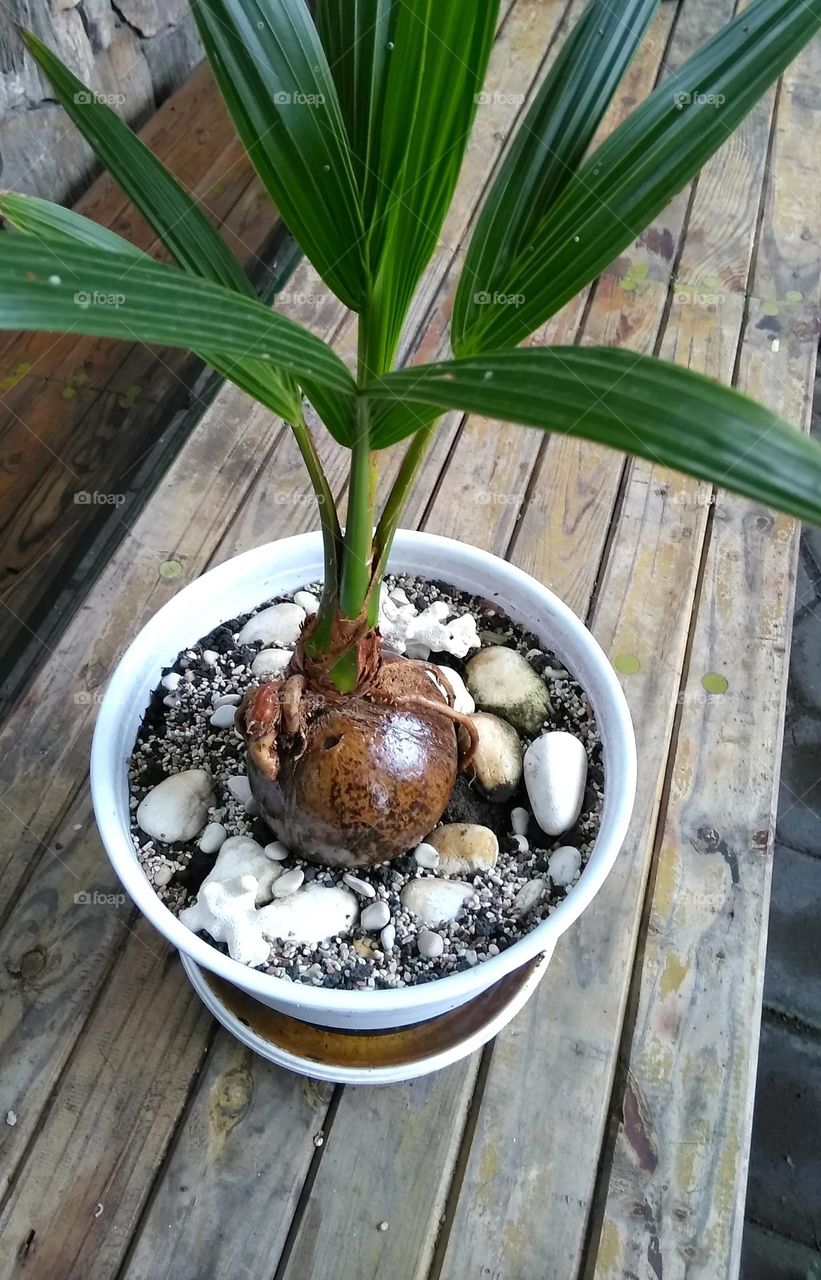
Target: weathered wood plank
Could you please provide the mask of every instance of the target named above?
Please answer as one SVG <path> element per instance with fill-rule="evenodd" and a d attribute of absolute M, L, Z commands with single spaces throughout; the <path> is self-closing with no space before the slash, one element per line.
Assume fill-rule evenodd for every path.
<path fill-rule="evenodd" d="M 316 1148 L 307 1138 L 321 1134 L 333 1087 L 272 1067 L 226 1034 L 218 1033 L 179 1137 L 134 1250 L 121 1273 L 123 1280 L 155 1280 L 159 1277 L 272 1276 Z"/>
<path fill-rule="evenodd" d="M 634 979 L 639 997 L 623 1082 L 614 1102 L 621 1117 L 612 1166 L 605 1182 L 607 1201 L 597 1249 L 596 1276 L 613 1280 L 630 1270 L 641 1280 L 657 1277 L 736 1277 L 739 1268 L 763 978 L 778 768 L 780 758 L 797 540 L 794 522 L 742 500 L 718 494 L 691 655 L 680 698 L 681 716 L 641 963 Z M 753 328 L 747 331 L 739 384 L 789 419 L 809 422 L 817 343 L 806 313 L 797 313 L 782 333 L 780 353 L 773 355 L 769 340 Z"/>
<path fill-rule="evenodd" d="M 150 1169 L 164 1152 L 170 1127 L 178 1120 L 192 1076 L 201 1060 L 210 1019 L 168 961 L 168 951 L 145 921 L 140 921 L 91 1020 L 79 1051 L 69 1066 L 39 1134 L 36 1158 L 29 1160 L 0 1217 L 0 1273 L 4 1278 L 29 1274 L 48 1280 L 111 1280 L 148 1186 L 134 1183 L 129 1176 L 135 1161 Z"/>

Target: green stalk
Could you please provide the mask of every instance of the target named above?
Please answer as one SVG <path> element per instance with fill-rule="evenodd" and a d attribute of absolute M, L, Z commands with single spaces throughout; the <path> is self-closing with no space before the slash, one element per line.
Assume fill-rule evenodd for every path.
<path fill-rule="evenodd" d="M 359 618 L 368 601 L 372 575 L 374 519 L 378 476 L 376 454 L 370 447 L 370 403 L 365 396 L 357 400 L 357 433 L 351 452 L 351 463 L 339 600 L 339 607 L 343 616 L 350 619 Z M 366 384 L 374 369 L 371 347 L 375 332 L 364 314 L 359 325 L 358 376 L 359 386 Z M 331 671 L 332 678 L 341 692 L 349 691 L 355 687 L 358 676 L 358 658 L 356 649 L 352 647 L 340 658 Z"/>
<path fill-rule="evenodd" d="M 312 484 L 317 502 L 323 542 L 324 572 L 324 581 L 316 625 L 306 647 L 312 654 L 321 653 L 328 643 L 331 629 L 339 598 L 339 575 L 342 550 L 342 536 L 333 495 L 304 416 L 301 412 L 291 426 Z"/>
<path fill-rule="evenodd" d="M 370 625 L 375 626 L 378 618 L 380 584 L 387 569 L 387 563 L 400 518 L 409 494 L 414 485 L 438 425 L 438 418 L 420 429 L 414 436 L 403 458 L 399 471 L 389 494 L 374 537 L 374 565 L 368 603 L 368 620 Z"/>

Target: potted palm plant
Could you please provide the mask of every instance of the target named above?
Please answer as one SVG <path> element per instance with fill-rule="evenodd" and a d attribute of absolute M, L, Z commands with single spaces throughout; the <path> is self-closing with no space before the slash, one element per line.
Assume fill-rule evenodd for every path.
<path fill-rule="evenodd" d="M 358 360 L 352 371 L 323 340 L 261 302 L 207 216 L 130 130 L 31 33 L 23 37 L 68 114 L 158 235 L 176 265 L 154 261 L 105 228 L 43 200 L 6 193 L 0 203 L 9 231 L 0 237 L 0 327 L 74 332 L 188 347 L 291 426 L 317 498 L 320 532 L 258 548 L 188 585 L 138 636 L 112 679 L 95 734 L 92 777 L 99 826 L 113 863 L 136 902 L 171 941 L 191 958 L 275 1007 L 334 1026 L 382 1027 L 418 1021 L 468 1000 L 538 953 L 546 953 L 598 890 L 624 838 L 636 783 L 633 734 L 618 681 L 588 631 L 547 589 L 504 563 L 459 543 L 398 531 L 402 510 L 444 412 L 457 409 L 575 435 L 666 464 L 811 521 L 821 518 L 821 448 L 750 399 L 678 366 L 617 349 L 521 345 L 625 248 L 707 160 L 821 24 L 818 0 L 756 0 L 654 92 L 591 154 L 593 136 L 654 12 L 657 0 L 592 0 L 553 64 L 489 189 L 470 242 L 454 303 L 450 360 L 395 369 L 402 328 L 451 201 L 481 91 L 500 0 L 316 0 L 313 18 L 304 0 L 191 0 L 203 46 L 242 141 L 288 227 L 326 285 L 358 316 Z M 603 740 L 604 799 L 586 867 L 571 891 L 508 945 L 437 973 L 437 942 L 426 941 L 429 982 L 334 990 L 265 967 L 268 943 L 245 950 L 237 930 L 278 905 L 276 884 L 305 876 L 299 866 L 272 881 L 274 902 L 260 906 L 261 866 L 293 855 L 335 870 L 365 901 L 389 901 L 391 860 L 426 842 L 482 737 L 452 674 L 385 647 L 381 587 L 387 572 L 443 581 L 457 594 L 493 599 L 508 621 L 547 646 L 585 692 Z M 220 895 L 186 927 L 159 900 L 136 859 L 127 766 L 151 692 L 182 651 L 190 655 L 165 677 L 159 696 L 174 712 L 188 666 L 211 653 L 200 638 L 231 621 L 236 641 L 263 604 L 296 593 L 316 579 L 322 586 L 278 668 L 225 696 L 247 752 L 247 807 L 283 838 L 253 852 L 249 879 L 235 861 L 230 912 Z M 351 459 L 346 510 L 341 519 L 306 416 L 306 404 Z M 405 441 L 404 461 L 380 511 L 375 498 L 381 451 Z M 186 782 L 198 834 L 208 807 L 208 769 Z M 395 946 L 395 928 L 378 909 L 382 953 Z M 545 746 L 539 723 L 524 727 L 525 745 Z M 436 866 L 430 849 L 416 860 L 421 876 Z M 222 950 L 195 934 L 205 921 Z"/>

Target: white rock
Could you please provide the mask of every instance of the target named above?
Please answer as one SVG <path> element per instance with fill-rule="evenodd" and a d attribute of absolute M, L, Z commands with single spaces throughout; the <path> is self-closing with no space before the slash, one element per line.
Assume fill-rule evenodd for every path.
<path fill-rule="evenodd" d="M 515 807 L 511 812 L 511 822 L 513 833 L 517 835 L 525 836 L 529 827 L 530 817 L 528 810 L 523 807 Z"/>
<path fill-rule="evenodd" d="M 366 906 L 362 912 L 360 922 L 363 929 L 369 932 L 377 932 L 381 930 L 390 922 L 390 912 L 388 904 L 382 898 Z"/>
<path fill-rule="evenodd" d="M 210 717 L 209 722 L 212 727 L 219 729 L 227 729 L 233 727 L 235 721 L 236 711 L 236 706 L 232 704 L 228 704 L 216 708 Z"/>
<path fill-rule="evenodd" d="M 518 834 L 513 834 L 512 839 L 516 842 L 518 853 L 523 855 L 529 852 L 529 842 L 526 836 Z"/>
<path fill-rule="evenodd" d="M 234 694 L 214 695 L 212 699 L 212 705 L 215 710 L 223 706 L 232 705 L 236 707 L 240 702 L 241 698 L 239 694 L 233 693 Z"/>
<path fill-rule="evenodd" d="M 401 892 L 400 897 L 403 907 L 428 926 L 435 926 L 455 918 L 474 891 L 472 885 L 454 881 L 425 878 L 412 880 L 405 885 Z"/>
<path fill-rule="evenodd" d="M 218 822 L 211 822 L 205 828 L 198 839 L 198 846 L 203 853 L 210 854 L 217 853 L 228 836 L 227 830 L 223 824 Z"/>
<path fill-rule="evenodd" d="M 263 678 L 277 678 L 283 674 L 291 660 L 293 655 L 291 650 L 283 648 L 263 649 L 253 660 L 251 664 L 251 674 L 256 677 Z"/>
<path fill-rule="evenodd" d="M 282 874 L 273 888 L 273 896 L 278 899 L 287 897 L 294 893 L 302 886 L 304 879 L 304 870 L 298 866 Z M 278 863 L 274 862 L 271 865 L 281 870 Z"/>
<path fill-rule="evenodd" d="M 562 846 L 548 856 L 548 873 L 554 884 L 561 887 L 567 886 L 573 882 L 581 870 L 581 855 L 579 850 L 572 846 Z"/>
<path fill-rule="evenodd" d="M 205 665 L 213 667 L 217 665 L 219 656 L 218 653 L 212 650 L 204 650 L 202 653 L 202 660 Z"/>
<path fill-rule="evenodd" d="M 257 885 L 255 905 L 259 906 L 271 901 L 274 882 L 282 876 L 282 869 L 279 864 L 267 858 L 258 842 L 247 836 L 234 836 L 223 841 L 213 868 L 202 883 L 224 882 L 247 876 L 253 876 Z"/>
<path fill-rule="evenodd" d="M 336 887 L 327 887 L 310 883 L 289 897 L 278 900 L 258 912 L 266 936 L 303 943 L 318 943 L 339 934 L 348 933 L 358 919 L 358 904 L 355 895 L 348 890 Z"/>
<path fill-rule="evenodd" d="M 471 967 L 475 967 L 478 962 L 478 954 L 476 950 L 471 948 L 466 950 L 464 954 L 464 958 Z"/>
<path fill-rule="evenodd" d="M 396 936 L 396 929 L 393 923 L 388 923 L 382 930 L 380 936 L 380 944 L 384 952 L 391 952 L 394 948 Z"/>
<path fill-rule="evenodd" d="M 267 645 L 279 647 L 291 647 L 295 645 L 306 617 L 305 610 L 295 603 L 284 602 L 271 606 L 252 617 L 241 630 L 237 638 L 239 644 L 247 644 L 260 641 Z"/>
<path fill-rule="evenodd" d="M 307 616 L 312 616 L 317 613 L 319 606 L 319 602 L 314 594 L 305 590 L 295 592 L 293 599 L 294 604 L 302 608 Z"/>
<path fill-rule="evenodd" d="M 437 958 L 443 954 L 444 950 L 444 941 L 441 935 L 428 929 L 424 929 L 419 932 L 417 939 L 417 945 L 420 955 L 426 958 Z"/>
<path fill-rule="evenodd" d="M 233 775 L 227 779 L 228 790 L 234 798 L 244 805 L 252 799 L 252 795 L 249 781 L 246 775 Z"/>
<path fill-rule="evenodd" d="M 519 891 L 514 900 L 513 909 L 516 915 L 524 915 L 533 910 L 545 895 L 546 887 L 544 880 L 535 878 L 527 882 Z"/>
<path fill-rule="evenodd" d="M 285 861 L 290 855 L 290 851 L 282 842 L 276 841 L 268 844 L 263 848 L 264 855 L 273 861 L 280 862 Z"/>
<path fill-rule="evenodd" d="M 472 614 L 467 613 L 448 622 L 447 618 L 452 609 L 443 601 L 434 601 L 427 609 L 410 620 L 405 631 L 406 652 L 412 657 L 427 659 L 431 651 L 444 652 L 463 659 L 471 649 L 481 647 L 475 619 Z"/>
<path fill-rule="evenodd" d="M 181 706 L 181 700 L 177 695 L 169 693 L 163 699 L 163 705 L 171 709 L 175 709 Z"/>
<path fill-rule="evenodd" d="M 454 709 L 458 712 L 465 714 L 472 714 L 475 710 L 475 702 L 460 674 L 453 669 L 440 663 L 439 668 L 447 679 L 455 696 Z"/>
<path fill-rule="evenodd" d="M 181 681 L 181 677 L 179 673 L 173 672 L 169 672 L 161 681 L 162 686 L 168 691 L 173 692 L 177 689 Z"/>
<path fill-rule="evenodd" d="M 497 837 L 491 829 L 478 824 L 466 823 L 444 824 L 429 835 L 429 842 L 439 853 L 438 871 L 444 875 L 470 875 L 492 869 L 496 864 L 499 852 Z"/>
<path fill-rule="evenodd" d="M 439 866 L 440 857 L 438 849 L 433 845 L 424 841 L 418 845 L 414 851 L 414 856 L 415 860 L 419 866 L 425 869 L 434 870 Z"/>
<path fill-rule="evenodd" d="M 517 730 L 530 734 L 537 734 L 545 719 L 550 707 L 548 688 L 523 656 L 514 650 L 503 646 L 493 646 L 484 649 L 469 660 L 466 670 L 467 685 L 479 708 L 492 713 L 509 722 Z"/>
<path fill-rule="evenodd" d="M 404 601 L 394 599 L 383 584 L 380 591 L 379 629 L 385 643 L 397 653 L 406 653 L 405 637 L 408 625 L 417 614 L 417 610 L 405 596 Z"/>
<path fill-rule="evenodd" d="M 534 816 L 540 828 L 549 835 L 557 836 L 570 829 L 578 818 L 583 801 L 587 774 L 587 755 L 579 739 L 564 731 L 553 731 L 544 734 L 533 741 L 525 753 L 524 764 L 525 783 Z"/>
<path fill-rule="evenodd" d="M 506 801 L 514 794 L 520 784 L 522 776 L 522 749 L 518 733 L 508 722 L 487 712 L 476 712 L 470 717 L 478 733 L 478 743 L 470 766 L 480 789 L 489 800 L 496 802 Z"/>
<path fill-rule="evenodd" d="M 261 914 L 254 908 L 258 885 L 252 874 L 226 881 L 214 880 L 201 886 L 196 902 L 182 910 L 179 915 L 180 922 L 194 932 L 205 931 L 217 941 L 226 943 L 231 957 L 239 962 L 252 966 L 262 965 L 268 958 L 270 946 L 263 935 Z"/>
<path fill-rule="evenodd" d="M 168 864 L 163 864 L 154 872 L 152 877 L 153 883 L 156 887 L 165 887 L 170 881 L 173 874 L 172 868 Z"/>
<path fill-rule="evenodd" d="M 376 890 L 372 884 L 351 873 L 347 873 L 343 875 L 343 882 L 361 897 L 368 899 L 373 899 L 376 895 Z"/>
<path fill-rule="evenodd" d="M 208 810 L 214 803 L 211 775 L 203 769 L 191 769 L 168 777 L 158 784 L 143 799 L 136 810 L 136 819 L 142 830 L 150 837 L 167 843 L 194 839 L 206 823 Z"/>

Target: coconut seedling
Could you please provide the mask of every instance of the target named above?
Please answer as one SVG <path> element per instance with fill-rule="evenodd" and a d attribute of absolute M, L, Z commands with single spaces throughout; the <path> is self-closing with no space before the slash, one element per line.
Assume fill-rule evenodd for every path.
<path fill-rule="evenodd" d="M 156 261 L 108 230 L 42 199 L 6 194 L 0 204 L 10 229 L 0 237 L 0 327 L 80 333 L 189 348 L 291 426 L 316 495 L 324 548 L 324 585 L 318 612 L 305 625 L 288 671 L 247 694 L 236 719 L 247 743 L 250 782 L 263 814 L 304 857 L 358 866 L 383 861 L 409 849 L 434 827 L 475 744 L 475 728 L 456 711 L 448 681 L 431 681 L 425 664 L 386 652 L 378 630 L 380 586 L 403 507 L 444 411 L 460 410 L 578 436 L 671 466 L 802 518 L 821 520 L 821 448 L 758 404 L 682 367 L 616 348 L 527 345 L 533 334 L 635 239 L 716 150 L 821 25 L 820 0 L 756 0 L 660 85 L 594 150 L 594 136 L 656 9 L 656 0 L 593 0 L 569 34 L 493 177 L 467 248 L 453 308 L 450 360 L 395 368 L 408 310 L 446 218 L 471 130 L 499 17 L 500 0 L 316 0 L 313 17 L 304 0 L 194 0 L 193 11 L 207 57 L 243 144 L 290 231 L 326 285 L 358 318 L 358 357 L 354 371 L 320 338 L 263 303 L 207 215 L 133 133 L 32 34 L 22 36 L 69 116 L 157 234 L 176 266 Z M 345 520 L 340 518 L 313 436 L 324 427 L 350 455 Z M 396 481 L 377 510 L 381 451 L 406 442 Z"/>

